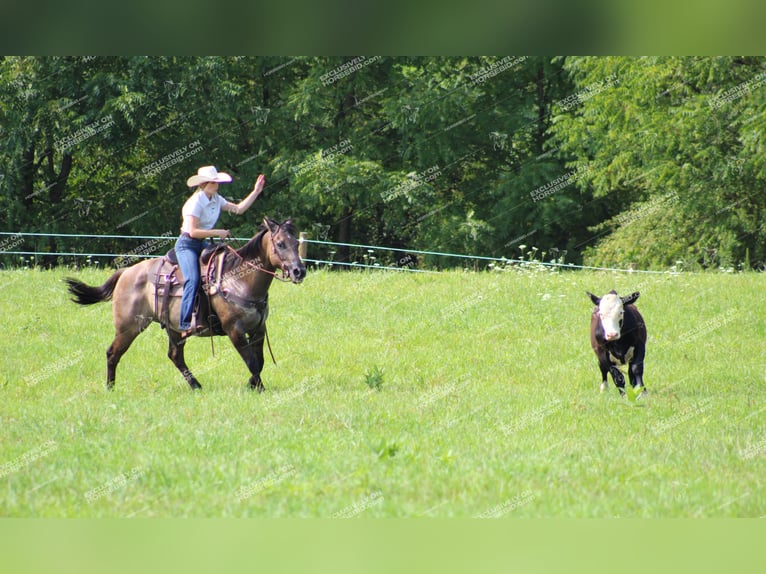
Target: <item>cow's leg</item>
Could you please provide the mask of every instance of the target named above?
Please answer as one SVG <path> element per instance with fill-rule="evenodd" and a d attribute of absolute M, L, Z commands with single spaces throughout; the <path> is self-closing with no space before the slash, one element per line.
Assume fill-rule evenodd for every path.
<path fill-rule="evenodd" d="M 615 385 L 618 389 L 621 395 L 625 395 L 625 381 L 624 377 L 622 373 L 617 365 L 611 365 L 610 370 Z"/>
<path fill-rule="evenodd" d="M 235 325 L 228 333 L 230 340 L 246 364 L 251 373 L 251 377 L 249 381 L 249 388 L 263 393 L 264 387 L 260 375 L 263 366 L 262 349 L 263 339 L 260 340 L 260 356 L 256 351 L 257 345 L 251 345 L 249 339 L 243 329 L 239 325 Z"/>
<path fill-rule="evenodd" d="M 645 350 L 643 348 L 639 349 L 637 348 L 629 367 L 629 378 L 631 386 L 636 390 L 640 388 L 643 390 L 639 396 L 645 395 L 646 390 L 643 381 L 643 370 Z"/>
<path fill-rule="evenodd" d="M 602 377 L 602 381 L 600 385 L 600 391 L 603 392 L 607 390 L 608 386 L 608 381 L 609 365 L 605 365 L 603 362 L 599 361 L 599 366 L 601 373 Z"/>
<path fill-rule="evenodd" d="M 182 374 L 192 390 L 196 390 L 201 389 L 201 385 L 196 379 L 188 368 L 185 362 L 184 353 L 185 341 L 181 339 L 181 334 L 168 329 L 169 343 L 168 357 Z"/>

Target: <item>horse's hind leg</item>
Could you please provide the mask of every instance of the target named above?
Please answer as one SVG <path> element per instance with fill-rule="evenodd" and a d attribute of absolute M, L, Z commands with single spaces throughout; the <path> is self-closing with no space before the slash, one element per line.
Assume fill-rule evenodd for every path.
<path fill-rule="evenodd" d="M 115 338 L 107 350 L 107 378 L 106 385 L 107 389 L 112 389 L 115 382 L 115 374 L 118 363 L 137 336 L 151 324 L 153 317 L 153 294 L 151 298 L 147 293 L 149 270 L 154 263 L 150 261 L 144 261 L 127 269 L 120 275 L 113 292 L 113 321 L 115 328 Z"/>
<path fill-rule="evenodd" d="M 107 390 L 111 390 L 115 383 L 116 367 L 120 360 L 140 331 L 127 330 L 125 331 L 118 331 L 113 341 L 106 351 L 107 363 L 107 375 L 106 386 Z"/>
<path fill-rule="evenodd" d="M 201 389 L 201 385 L 193 375 L 186 365 L 184 357 L 184 343 L 181 342 L 179 334 L 168 330 L 169 338 L 169 345 L 168 356 L 173 363 L 181 373 L 193 391 L 194 390 Z"/>

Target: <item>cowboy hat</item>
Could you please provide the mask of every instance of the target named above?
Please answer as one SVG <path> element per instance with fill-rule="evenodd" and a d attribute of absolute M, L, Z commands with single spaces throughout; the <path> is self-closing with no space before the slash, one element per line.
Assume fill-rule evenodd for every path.
<path fill-rule="evenodd" d="M 222 172 L 218 172 L 215 166 L 204 166 L 199 168 L 197 174 L 187 179 L 187 187 L 195 187 L 207 182 L 226 183 L 231 182 L 232 178 L 229 174 Z"/>

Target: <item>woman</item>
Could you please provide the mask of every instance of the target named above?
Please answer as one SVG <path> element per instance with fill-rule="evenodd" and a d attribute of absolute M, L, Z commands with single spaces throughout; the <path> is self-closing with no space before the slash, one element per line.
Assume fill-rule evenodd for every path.
<path fill-rule="evenodd" d="M 214 228 L 221 211 L 241 215 L 248 209 L 263 190 L 265 179 L 263 174 L 259 175 L 252 191 L 247 197 L 237 204 L 231 203 L 217 193 L 219 184 L 231 182 L 232 178 L 229 174 L 217 171 L 214 166 L 199 167 L 197 174 L 187 179 L 187 184 L 190 188 L 197 187 L 197 191 L 185 202 L 182 211 L 183 220 L 181 234 L 176 243 L 175 248 L 179 265 L 185 280 L 182 293 L 180 325 L 182 340 L 195 333 L 191 322 L 195 297 L 200 284 L 200 274 L 199 257 L 206 243 L 206 239 L 215 237 L 226 238 L 231 236 L 229 230 Z"/>

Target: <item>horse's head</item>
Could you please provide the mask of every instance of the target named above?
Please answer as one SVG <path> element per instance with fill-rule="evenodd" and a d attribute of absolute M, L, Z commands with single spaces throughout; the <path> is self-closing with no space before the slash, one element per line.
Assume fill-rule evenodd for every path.
<path fill-rule="evenodd" d="M 269 262 L 275 269 L 280 269 L 296 284 L 302 282 L 306 275 L 306 268 L 299 254 L 299 241 L 295 238 L 296 232 L 292 218 L 279 223 L 265 216 L 264 223 L 268 231 L 268 241 L 271 245 L 267 249 Z"/>

